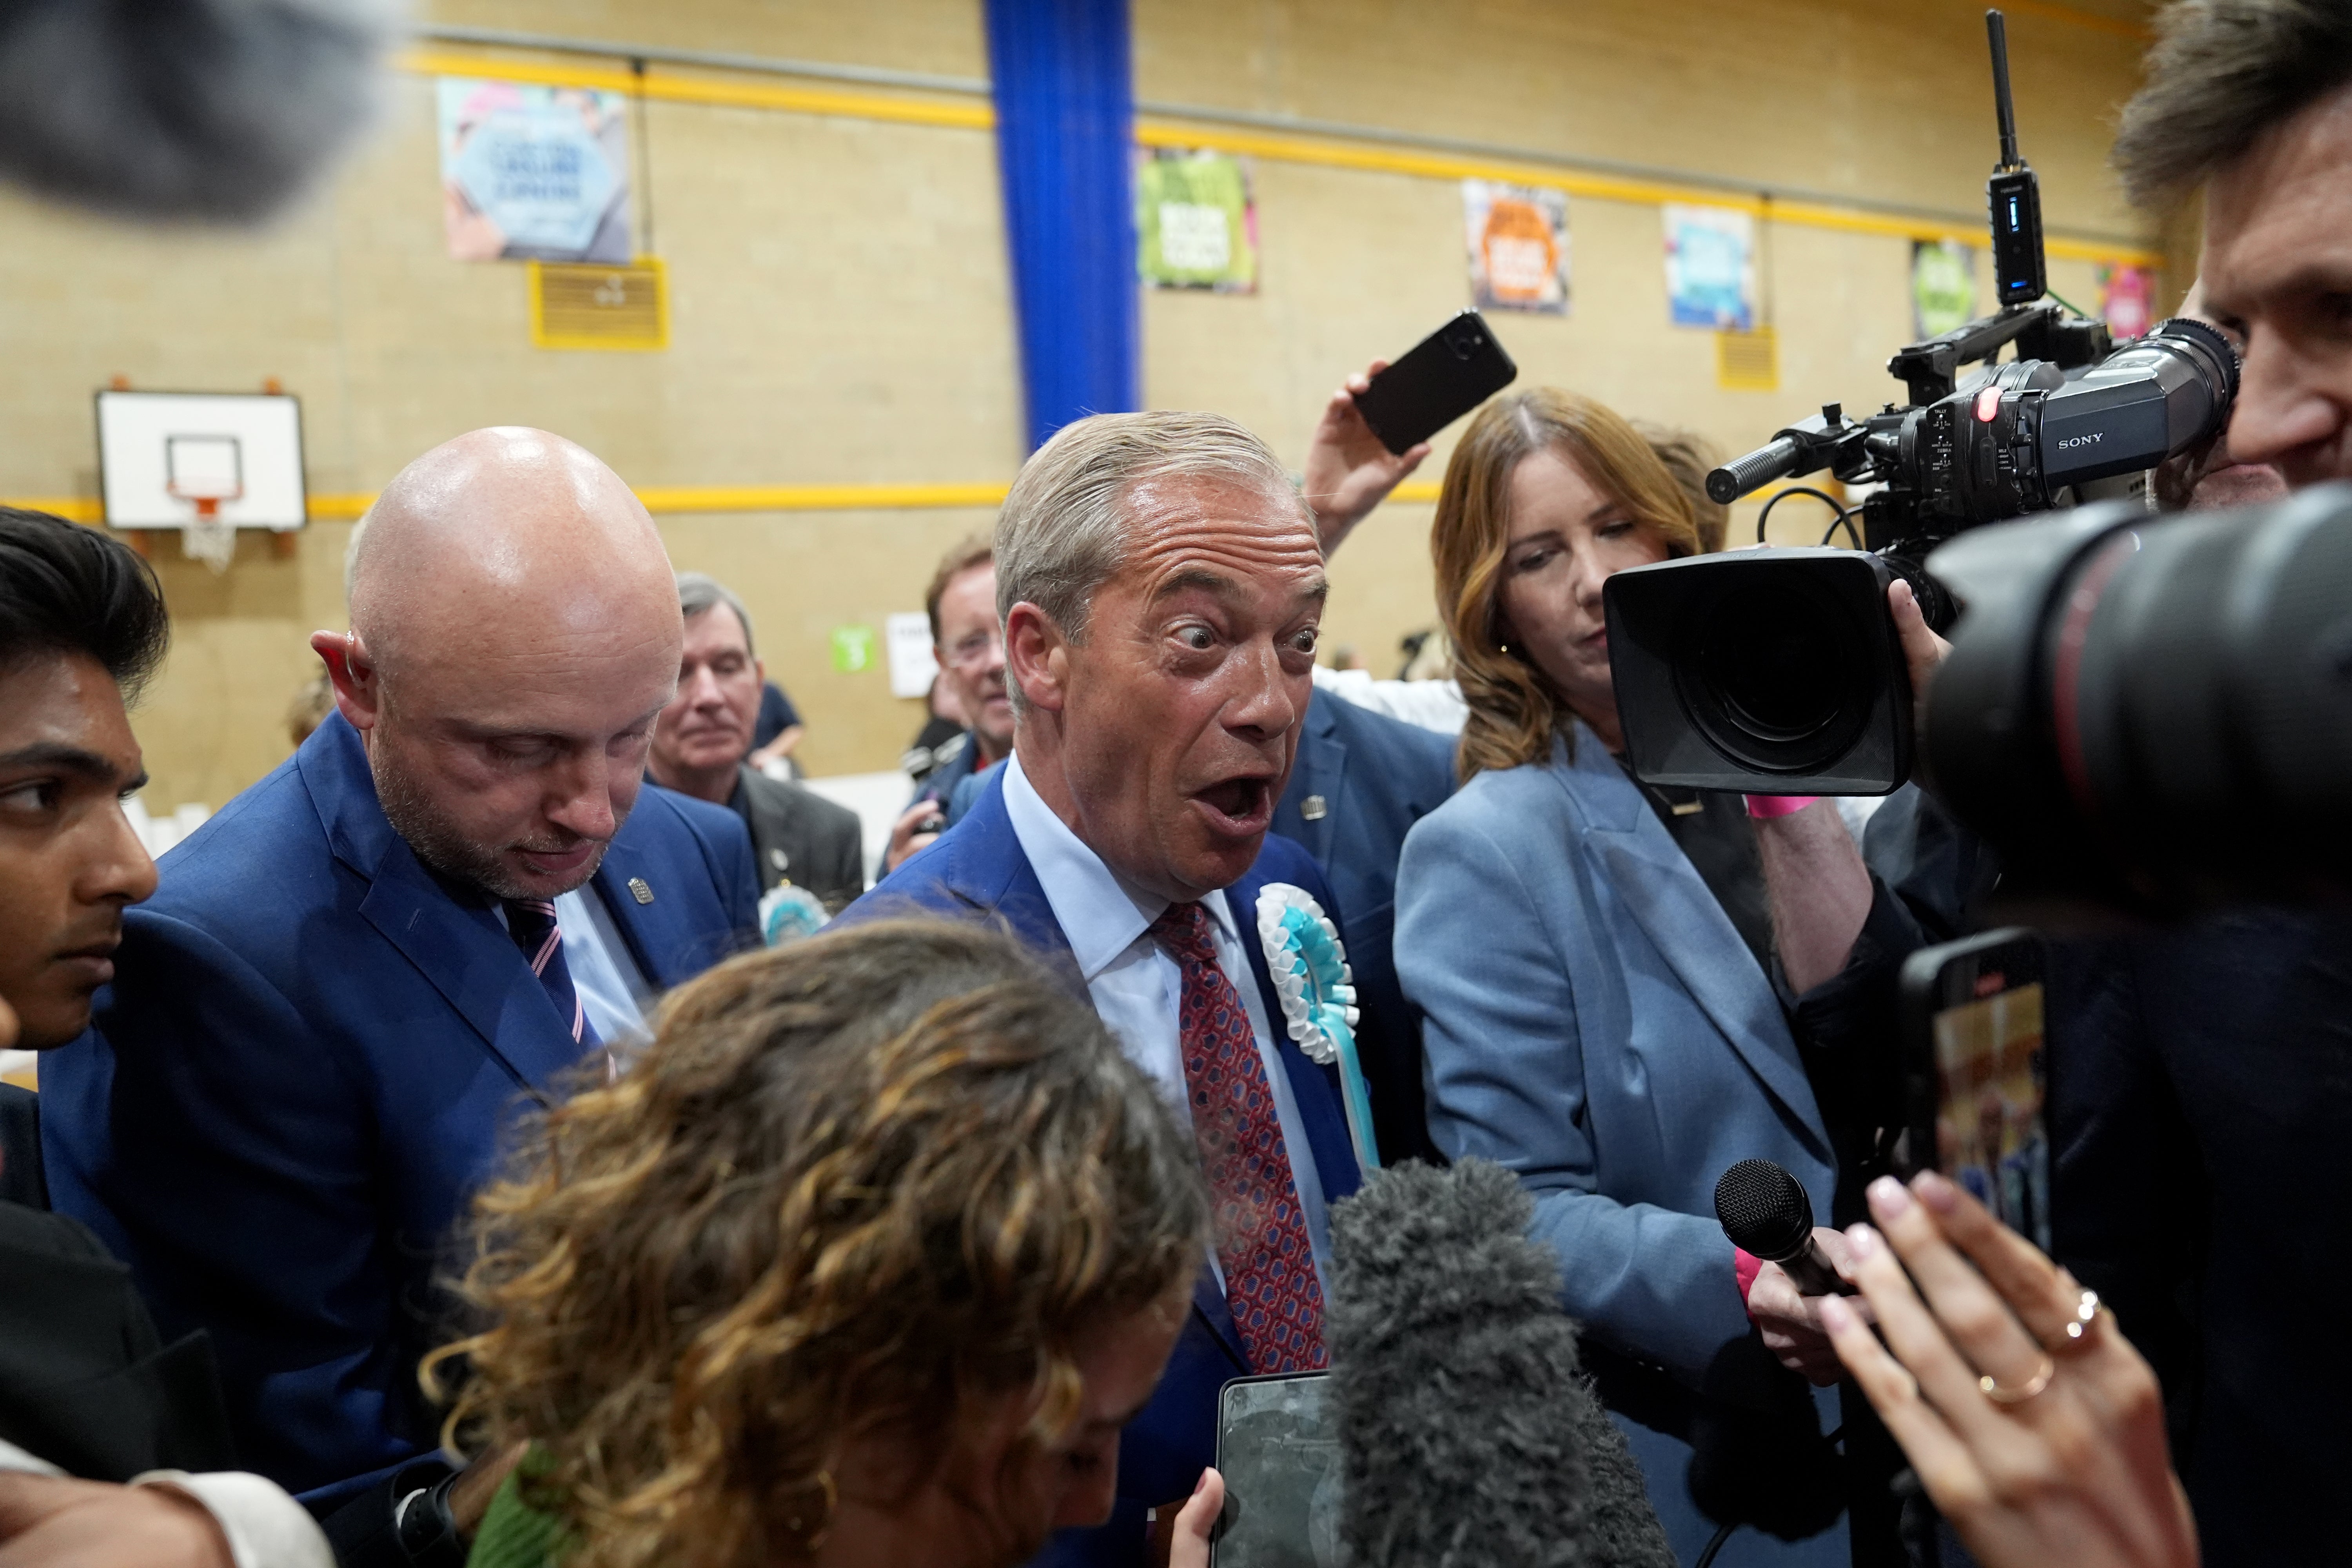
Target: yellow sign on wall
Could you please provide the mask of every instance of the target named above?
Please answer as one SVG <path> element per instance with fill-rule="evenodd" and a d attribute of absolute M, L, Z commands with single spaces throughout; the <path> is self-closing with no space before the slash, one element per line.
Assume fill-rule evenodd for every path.
<path fill-rule="evenodd" d="M 658 258 L 646 257 L 625 265 L 573 264 L 533 261 L 529 264 L 532 342 L 538 348 L 571 350 L 658 351 L 669 347 L 669 320 L 665 267 Z"/>

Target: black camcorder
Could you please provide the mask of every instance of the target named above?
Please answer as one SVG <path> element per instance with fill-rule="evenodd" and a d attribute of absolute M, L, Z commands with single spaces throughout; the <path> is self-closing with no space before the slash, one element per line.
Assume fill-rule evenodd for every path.
<path fill-rule="evenodd" d="M 1765 549 L 1664 563 L 1615 574 L 1604 588 L 1614 684 L 1632 771 L 1652 784 L 1785 794 L 1880 795 L 1899 787 L 1913 772 L 1913 691 L 1885 596 L 1895 577 L 1910 582 L 1930 626 L 1944 630 L 1958 608 L 1924 563 L 1937 545 L 1976 526 L 2116 497 L 2146 508 L 2147 474 L 2159 463 L 2213 437 L 2225 426 L 2238 382 L 2235 351 L 2208 324 L 2177 318 L 2117 350 L 2104 326 L 2046 300 L 2037 185 L 2017 150 L 2000 14 L 1988 14 L 2003 158 L 1987 187 L 2000 311 L 1895 353 L 1888 373 L 1906 384 L 1910 402 L 1854 420 L 1833 403 L 1708 476 L 1709 496 L 1726 503 L 1773 481 L 1828 469 L 1842 482 L 1876 486 L 1862 502 L 1857 550 Z M 1842 506 L 1830 531 L 1854 522 Z"/>

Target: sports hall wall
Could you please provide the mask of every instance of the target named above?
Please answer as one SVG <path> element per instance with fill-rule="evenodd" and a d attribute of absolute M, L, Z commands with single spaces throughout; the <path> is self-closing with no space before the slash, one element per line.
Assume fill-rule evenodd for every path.
<path fill-rule="evenodd" d="M 917 608 L 934 556 L 980 529 L 1023 458 L 1017 363 L 986 100 L 666 67 L 646 111 L 655 241 L 672 284 L 671 346 L 649 354 L 533 348 L 522 266 L 449 260 L 442 235 L 431 68 L 613 73 L 618 60 L 425 40 L 397 78 L 374 139 L 295 217 L 260 237 L 132 230 L 0 197 L 0 497 L 94 514 L 97 465 L 90 395 L 117 375 L 147 389 L 256 391 L 270 377 L 303 398 L 313 523 L 287 553 L 248 532 L 226 574 L 182 559 L 173 535 L 153 543 L 177 628 L 172 658 L 138 715 L 157 806 L 226 801 L 285 754 L 284 704 L 315 668 L 306 634 L 341 624 L 341 563 L 351 515 L 407 458 L 474 426 L 536 424 L 581 440 L 649 497 L 677 566 L 713 572 L 749 601 L 764 657 L 809 723 L 802 760 L 816 774 L 887 768 L 920 722 L 919 702 L 890 697 L 885 664 L 837 672 L 831 631 Z M 1669 326 L 1654 190 L 1553 168 L 1569 191 L 1573 302 L 1567 317 L 1493 317 L 1527 383 L 1557 382 L 1741 450 L 1832 397 L 1863 409 L 1896 394 L 1883 360 L 1909 335 L 1910 235 L 1979 237 L 1983 179 L 1995 155 L 1979 5 L 1958 0 L 1133 0 L 1138 100 L 1271 113 L 1713 174 L 1775 194 L 1803 190 L 1958 216 L 1895 217 L 1776 197 L 1759 235 L 1761 310 L 1780 339 L 1778 392 L 1720 390 L 1713 332 Z M 1245 420 L 1296 466 L 1323 398 L 1349 367 L 1401 351 L 1467 301 L 1459 179 L 1503 161 L 1343 138 L 1253 134 L 1224 125 L 1191 139 L 1251 154 L 1263 271 L 1253 295 L 1151 291 L 1143 300 L 1145 396 L 1153 406 L 1211 406 Z M 2024 149 L 2042 178 L 2054 290 L 2088 308 L 2096 254 L 2166 253 L 2159 305 L 2178 298 L 2187 249 L 2122 206 L 2102 162 L 2145 43 L 2131 0 L 2082 0 L 2082 8 L 2011 2 L 2010 31 Z M 984 79 L 979 0 L 430 0 L 425 21 Z M 1398 637 L 1433 622 L 1424 535 L 1445 443 L 1412 491 L 1373 519 L 1337 560 L 1327 639 L 1392 674 Z M 1153 135 L 1185 141 L 1184 121 L 1147 111 Z"/>

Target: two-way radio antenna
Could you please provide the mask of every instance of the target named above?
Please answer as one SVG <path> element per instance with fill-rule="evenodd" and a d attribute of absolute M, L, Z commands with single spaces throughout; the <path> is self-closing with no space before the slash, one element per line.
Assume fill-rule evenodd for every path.
<path fill-rule="evenodd" d="M 2004 16 L 1999 9 L 1989 10 L 1986 17 L 1991 61 L 2000 148 L 2000 172 L 2016 171 L 2024 167 L 2019 150 L 2006 46 Z"/>
<path fill-rule="evenodd" d="M 2004 310 L 2040 300 L 2046 291 L 2046 272 L 2037 179 L 2019 151 L 2002 13 L 1996 8 L 1986 13 L 2002 158 L 1988 183 L 1988 206 L 1996 279 L 1996 296 Z"/>

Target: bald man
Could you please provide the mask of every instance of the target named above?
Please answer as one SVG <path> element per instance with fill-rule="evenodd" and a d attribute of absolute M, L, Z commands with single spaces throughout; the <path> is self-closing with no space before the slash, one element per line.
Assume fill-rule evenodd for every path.
<path fill-rule="evenodd" d="M 677 679 L 683 627 L 670 566 L 650 519 L 616 476 L 582 448 L 536 430 L 477 431 L 427 453 L 393 479 L 354 536 L 347 575 L 352 629 L 312 637 L 334 681 L 336 710 L 297 753 L 163 859 L 158 895 L 131 914 L 90 1035 L 45 1059 L 41 1082 L 47 1165 L 55 1205 L 91 1224 L 132 1267 L 168 1336 L 203 1327 L 214 1337 L 241 1459 L 324 1511 L 415 1482 L 437 1433 L 415 1385 L 416 1359 L 448 1326 L 432 1283 L 470 1192 L 493 1170 L 501 1133 L 517 1110 L 604 1071 L 653 996 L 750 942 L 757 888 L 748 834 L 734 813 L 640 783 L 649 735 Z"/>

